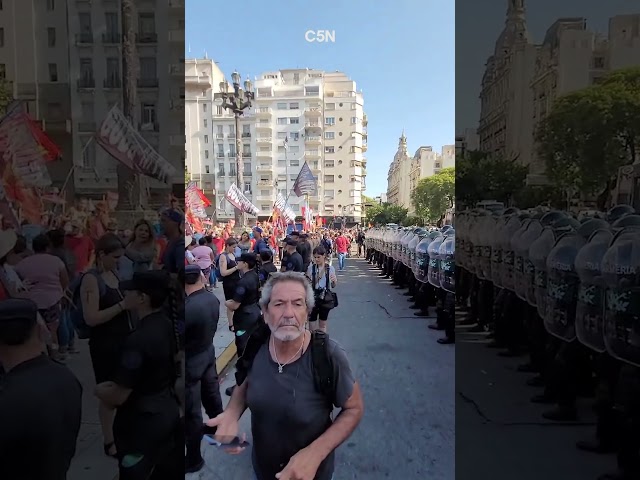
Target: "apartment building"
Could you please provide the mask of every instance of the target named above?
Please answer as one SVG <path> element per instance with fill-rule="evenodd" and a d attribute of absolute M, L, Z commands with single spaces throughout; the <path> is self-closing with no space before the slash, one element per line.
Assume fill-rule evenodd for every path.
<path fill-rule="evenodd" d="M 95 2 L 79 0 L 68 4 L 70 38 L 74 41 L 69 47 L 73 142 L 73 155 L 78 166 L 73 174 L 77 192 L 87 196 L 101 196 L 105 191 L 118 189 L 117 162 L 91 138 L 113 105 L 123 106 L 122 49 L 122 23 L 120 2 L 111 1 Z M 169 2 L 169 8 L 157 9 L 155 3 L 147 0 L 136 0 L 132 21 L 136 32 L 135 36 L 136 64 L 132 66 L 136 78 L 134 110 L 131 114 L 133 124 L 154 149 L 177 169 L 171 184 L 177 194 L 184 185 L 183 171 L 185 135 L 184 131 L 184 16 L 178 16 L 184 5 L 179 2 Z M 153 204 L 166 201 L 167 185 L 145 177 L 143 183 L 151 194 L 149 200 Z M 170 59 L 171 66 L 167 66 L 166 59 Z"/>
<path fill-rule="evenodd" d="M 479 150 L 479 138 L 475 129 L 466 128 L 461 134 L 456 135 L 455 140 L 455 154 L 458 158 L 462 158 L 470 151 Z"/>
<path fill-rule="evenodd" d="M 0 77 L 5 79 L 15 99 L 22 101 L 26 110 L 33 119 L 38 120 L 41 127 L 61 150 L 63 159 L 49 164 L 49 172 L 53 185 L 61 187 L 72 164 L 71 107 L 69 84 L 70 80 L 68 56 L 69 44 L 67 24 L 66 1 L 15 0 L 0 2 Z M 18 28 L 18 25 L 30 24 L 32 28 Z"/>

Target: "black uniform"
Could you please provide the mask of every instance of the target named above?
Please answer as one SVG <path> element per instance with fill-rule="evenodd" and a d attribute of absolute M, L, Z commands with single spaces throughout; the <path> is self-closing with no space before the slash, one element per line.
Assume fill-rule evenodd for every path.
<path fill-rule="evenodd" d="M 164 312 L 155 312 L 140 319 L 137 328 L 126 340 L 114 379 L 115 384 L 133 390 L 125 403 L 118 407 L 114 423 L 114 437 L 120 463 L 120 480 L 156 478 L 177 478 L 175 468 L 179 467 L 184 476 L 183 452 L 178 456 L 182 461 L 176 465 L 176 452 L 183 449 L 182 444 L 184 440 L 180 438 L 180 425 L 179 402 L 174 389 L 176 378 L 175 356 L 177 351 L 173 326 L 171 321 Z M 148 477 L 151 471 L 155 472 L 152 477 Z M 128 468 L 127 463 L 134 463 Z"/>
<path fill-rule="evenodd" d="M 260 286 L 259 278 L 257 273 L 253 268 L 242 276 L 237 285 L 233 298 L 234 301 L 239 303 L 240 307 L 234 312 L 233 319 L 233 323 L 236 336 L 236 345 L 239 353 L 243 351 L 248 337 L 251 330 L 259 320 L 261 316 L 261 312 L 258 303 L 260 296 L 259 290 Z"/>
<path fill-rule="evenodd" d="M 297 272 L 304 273 L 304 263 L 302 257 L 297 251 L 291 254 L 285 252 L 282 261 L 282 271 L 292 271 Z"/>
<path fill-rule="evenodd" d="M 220 309 L 220 302 L 214 294 L 203 288 L 187 296 L 185 303 L 185 336 L 186 340 L 185 353 L 186 362 L 185 369 L 185 421 L 186 465 L 197 465 L 201 460 L 200 448 L 203 432 L 202 406 L 210 419 L 223 412 L 222 400 L 220 396 L 215 349 L 213 345 L 213 339 L 217 329 Z"/>
<path fill-rule="evenodd" d="M 268 280 L 272 273 L 277 273 L 277 268 L 272 262 L 268 262 L 262 264 L 259 269 L 258 276 L 259 274 L 259 279 L 261 286 L 265 284 Z"/>
<path fill-rule="evenodd" d="M 305 239 L 298 244 L 296 248 L 297 252 L 301 255 L 303 263 L 303 272 L 306 272 L 311 262 L 312 251 L 312 247 L 309 241 Z"/>

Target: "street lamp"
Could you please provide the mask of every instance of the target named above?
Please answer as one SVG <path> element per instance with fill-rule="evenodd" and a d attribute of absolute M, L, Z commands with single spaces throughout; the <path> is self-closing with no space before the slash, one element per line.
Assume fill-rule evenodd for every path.
<path fill-rule="evenodd" d="M 214 93 L 214 103 L 231 112 L 233 112 L 235 121 L 236 149 L 236 182 L 240 191 L 244 191 L 241 136 L 239 130 L 239 120 L 240 116 L 244 115 L 244 111 L 252 107 L 252 102 L 255 98 L 251 81 L 247 78 L 244 83 L 244 90 L 240 87 L 241 75 L 235 70 L 231 75 L 233 89 L 230 92 L 230 87 L 226 79 L 219 83 L 220 93 Z M 236 224 L 241 227 L 245 227 L 245 212 L 236 209 Z"/>

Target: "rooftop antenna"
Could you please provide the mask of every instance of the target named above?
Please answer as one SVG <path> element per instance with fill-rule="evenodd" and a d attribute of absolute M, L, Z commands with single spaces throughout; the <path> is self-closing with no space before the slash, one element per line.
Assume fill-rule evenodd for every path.
<path fill-rule="evenodd" d="M 188 47 L 188 52 L 190 55 L 191 51 L 191 46 L 189 42 Z"/>
<path fill-rule="evenodd" d="M 205 52 L 204 58 L 207 59 L 208 59 L 208 55 L 206 49 Z"/>

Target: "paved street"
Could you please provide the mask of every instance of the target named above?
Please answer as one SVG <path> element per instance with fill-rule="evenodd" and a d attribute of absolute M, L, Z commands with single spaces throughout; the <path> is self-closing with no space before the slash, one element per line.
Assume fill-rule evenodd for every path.
<path fill-rule="evenodd" d="M 402 294 L 377 275 L 378 271 L 360 259 L 348 259 L 346 271 L 338 274 L 340 306 L 332 312 L 329 321 L 329 334 L 344 346 L 361 385 L 365 404 L 365 415 L 356 433 L 337 450 L 336 480 L 353 479 L 373 480 L 404 479 L 452 480 L 454 476 L 454 386 L 455 374 L 454 363 L 455 347 L 438 345 L 435 341 L 441 335 L 426 328 L 430 320 L 415 318 Z M 212 447 L 203 445 L 207 467 L 197 474 L 187 475 L 185 479 L 251 480 L 250 450 L 239 456 L 230 456 Z M 247 433 L 250 442 L 250 419 L 248 411 L 241 420 L 241 430 Z M 233 369 L 221 384 L 221 391 L 233 383 Z"/>
<path fill-rule="evenodd" d="M 497 350 L 485 348 L 488 341 L 483 334 L 460 333 L 457 337 L 458 342 L 456 356 L 456 478 L 462 480 L 474 480 L 478 478 L 497 480 L 537 480 L 542 479 L 583 480 L 596 479 L 600 474 L 615 471 L 615 455 L 600 456 L 579 451 L 574 447 L 577 440 L 593 438 L 595 431 L 595 416 L 591 409 L 592 399 L 579 399 L 579 422 L 559 424 L 542 419 L 541 413 L 554 406 L 535 405 L 529 402 L 530 398 L 542 390 L 526 386 L 525 381 L 533 375 L 516 372 L 517 365 L 526 362 L 526 357 L 514 358 L 504 358 L 496 356 Z"/>

